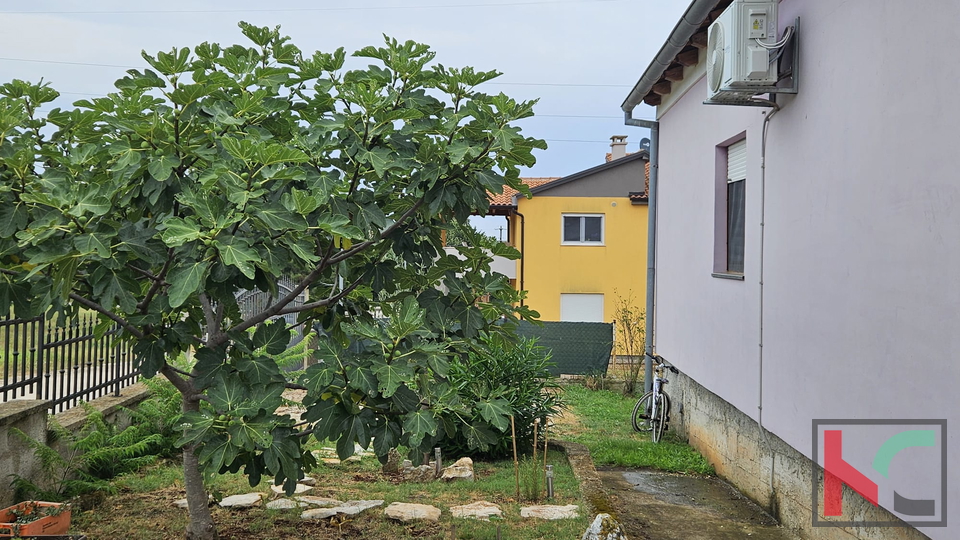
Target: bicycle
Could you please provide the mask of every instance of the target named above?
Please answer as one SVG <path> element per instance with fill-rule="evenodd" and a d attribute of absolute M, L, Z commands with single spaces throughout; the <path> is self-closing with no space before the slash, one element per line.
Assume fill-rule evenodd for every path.
<path fill-rule="evenodd" d="M 650 355 L 645 355 L 656 362 L 653 368 L 654 375 L 652 390 L 639 398 L 632 413 L 632 425 L 634 430 L 638 432 L 649 431 L 653 442 L 660 441 L 669 421 L 670 406 L 670 399 L 662 387 L 669 382 L 664 376 L 666 369 L 679 374 L 677 367 L 666 365 L 665 359 L 658 355 Z"/>

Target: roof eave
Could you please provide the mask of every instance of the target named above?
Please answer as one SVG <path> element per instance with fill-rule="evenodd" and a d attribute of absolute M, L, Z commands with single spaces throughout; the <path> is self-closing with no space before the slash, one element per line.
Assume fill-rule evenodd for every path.
<path fill-rule="evenodd" d="M 693 0 L 692 2 L 676 25 L 668 38 L 622 104 L 621 109 L 629 115 L 633 110 L 647 95 L 662 76 L 704 21 L 722 0 Z"/>
<path fill-rule="evenodd" d="M 640 159 L 638 160 L 649 161 L 649 154 L 647 150 L 639 150 L 641 151 L 602 164 L 570 175 L 536 187 L 531 189 L 531 193 L 534 194 L 587 177 L 607 169 L 613 168 Z"/>

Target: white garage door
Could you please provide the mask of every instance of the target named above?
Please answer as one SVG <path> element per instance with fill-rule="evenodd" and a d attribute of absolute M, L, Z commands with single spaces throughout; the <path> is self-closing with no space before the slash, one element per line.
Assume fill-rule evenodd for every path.
<path fill-rule="evenodd" d="M 561 294 L 560 303 L 560 321 L 579 322 L 604 322 L 603 317 L 603 294 Z"/>

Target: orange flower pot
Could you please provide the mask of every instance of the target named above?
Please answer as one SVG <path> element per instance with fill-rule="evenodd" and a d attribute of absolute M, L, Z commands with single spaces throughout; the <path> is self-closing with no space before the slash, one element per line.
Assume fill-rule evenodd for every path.
<path fill-rule="evenodd" d="M 25 501 L 13 506 L 0 510 L 0 538 L 16 536 L 58 535 L 65 534 L 70 527 L 71 512 L 68 504 L 37 501 Z M 18 517 L 32 515 L 36 513 L 42 514 L 38 519 L 24 523 L 17 523 Z"/>

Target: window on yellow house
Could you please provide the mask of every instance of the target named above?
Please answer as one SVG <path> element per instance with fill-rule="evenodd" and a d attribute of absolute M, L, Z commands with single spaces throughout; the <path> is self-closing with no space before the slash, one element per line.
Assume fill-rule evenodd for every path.
<path fill-rule="evenodd" d="M 581 245 L 602 245 L 604 240 L 604 214 L 562 214 L 562 244 Z"/>

